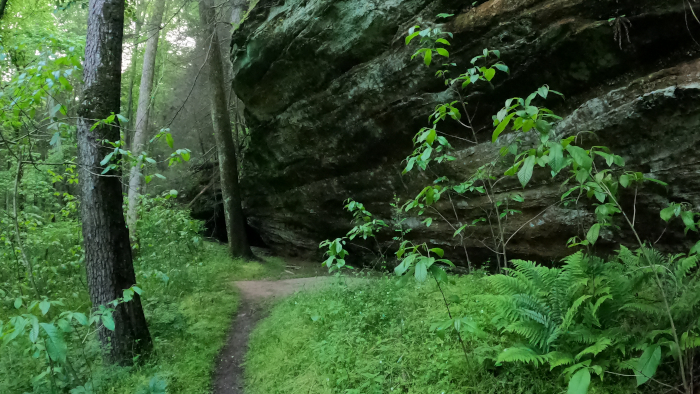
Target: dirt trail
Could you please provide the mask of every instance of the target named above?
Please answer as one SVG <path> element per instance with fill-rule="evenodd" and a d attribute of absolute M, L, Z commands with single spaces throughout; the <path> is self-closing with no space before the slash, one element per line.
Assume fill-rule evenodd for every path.
<path fill-rule="evenodd" d="M 241 281 L 233 283 L 240 289 L 241 299 L 237 315 L 229 332 L 227 342 L 220 353 L 215 372 L 213 387 L 214 394 L 244 394 L 243 370 L 242 364 L 248 348 L 248 337 L 258 321 L 264 317 L 265 313 L 262 307 L 263 301 L 288 296 L 297 291 L 318 288 L 331 282 L 335 278 L 329 277 L 311 277 L 273 281 L 269 280 L 249 281 Z"/>

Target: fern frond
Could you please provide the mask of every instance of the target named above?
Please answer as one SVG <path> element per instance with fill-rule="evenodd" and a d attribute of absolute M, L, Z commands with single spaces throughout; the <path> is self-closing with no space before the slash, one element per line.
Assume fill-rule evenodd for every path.
<path fill-rule="evenodd" d="M 580 352 L 575 357 L 576 361 L 580 360 L 584 355 L 590 354 L 594 357 L 609 347 L 613 342 L 608 338 L 601 338 L 594 344 L 586 348 Z"/>
<path fill-rule="evenodd" d="M 566 365 L 572 365 L 575 361 L 574 357 L 572 354 L 565 352 L 555 351 L 547 354 L 548 359 L 550 366 L 550 371 L 559 366 Z"/>
<path fill-rule="evenodd" d="M 596 342 L 599 338 L 596 332 L 590 329 L 584 327 L 580 327 L 575 330 L 567 332 L 567 335 L 574 339 L 574 341 L 579 343 L 586 344 L 591 344 Z"/>
<path fill-rule="evenodd" d="M 679 261 L 674 272 L 675 277 L 677 282 L 680 284 L 682 281 L 692 269 L 696 267 L 698 263 L 698 259 L 697 254 L 693 256 L 689 257 L 679 260 Z"/>
<path fill-rule="evenodd" d="M 512 297 L 518 307 L 536 311 L 540 314 L 544 315 L 546 314 L 548 315 L 551 309 L 543 302 L 539 299 L 532 296 L 528 294 L 517 294 Z"/>
<path fill-rule="evenodd" d="M 620 249 L 617 256 L 621 263 L 625 266 L 629 268 L 635 268 L 639 265 L 639 261 L 638 256 L 631 252 L 628 248 L 623 245 L 620 245 Z"/>
<path fill-rule="evenodd" d="M 567 331 L 573 322 L 574 318 L 575 318 L 579 308 L 582 304 L 584 302 L 592 296 L 589 295 L 583 295 L 576 299 L 571 306 L 567 311 L 565 316 L 560 326 L 563 331 Z"/>
<path fill-rule="evenodd" d="M 531 363 L 537 366 L 544 364 L 547 360 L 547 356 L 536 353 L 535 351 L 529 348 L 525 347 L 514 347 L 505 349 L 500 353 L 497 359 L 497 362 L 514 362 Z"/>
<path fill-rule="evenodd" d="M 623 305 L 619 310 L 635 310 L 643 313 L 650 316 L 658 316 L 663 314 L 664 310 L 660 307 L 656 305 L 638 302 L 632 302 Z"/>
<path fill-rule="evenodd" d="M 680 342 L 680 346 L 681 350 L 686 350 L 700 347 L 700 337 L 688 332 L 684 332 L 681 337 Z"/>
<path fill-rule="evenodd" d="M 524 337 L 532 344 L 540 348 L 543 348 L 549 333 L 546 326 L 540 323 L 533 321 L 517 321 L 508 325 L 503 331 L 514 333 Z"/>
<path fill-rule="evenodd" d="M 518 278 L 512 276 L 500 275 L 494 275 L 486 277 L 487 282 L 492 285 L 496 293 L 502 295 L 512 295 L 517 294 L 528 293 L 528 287 L 521 282 Z"/>

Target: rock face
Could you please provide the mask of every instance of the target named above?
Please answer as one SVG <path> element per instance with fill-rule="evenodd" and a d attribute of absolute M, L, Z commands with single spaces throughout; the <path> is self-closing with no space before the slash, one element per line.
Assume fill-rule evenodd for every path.
<path fill-rule="evenodd" d="M 432 173 L 401 175 L 405 158 L 413 151 L 412 138 L 421 127 L 428 126 L 428 116 L 436 105 L 457 99 L 435 75 L 440 65 L 426 68 L 419 59 L 410 60 L 417 45 L 406 46 L 403 41 L 410 26 L 437 26 L 453 34 L 450 60 L 459 74 L 468 68 L 470 59 L 486 48 L 499 49 L 512 74 L 496 76 L 492 85 L 464 92 L 474 117 L 479 145 L 449 137 L 456 160 L 438 169 L 453 180 L 464 180 L 480 166 L 492 160 L 511 137 L 505 135 L 492 145 L 492 117 L 509 97 L 525 96 L 544 84 L 565 94 L 566 99 L 547 99 L 546 106 L 565 118 L 557 127 L 562 136 L 591 131 L 597 138 L 583 141 L 608 146 L 627 160 L 627 168 L 670 183 L 670 188 L 643 186 L 636 197 L 633 189 L 622 194 L 627 214 L 635 217 L 635 225 L 644 238 L 667 250 L 681 250 L 696 240 L 692 234 L 685 238 L 679 225 L 666 229 L 657 212 L 669 201 L 686 202 L 700 208 L 700 66 L 699 55 L 700 25 L 679 0 L 496 0 L 478 2 L 451 0 L 260 0 L 233 37 L 234 90 L 245 103 L 252 141 L 245 157 L 242 181 L 245 192 L 245 209 L 250 223 L 270 246 L 284 253 L 317 253 L 320 240 L 341 236 L 350 228 L 350 214 L 343 210 L 343 201 L 350 197 L 365 204 L 376 216 L 391 222 L 394 194 L 406 201 L 436 178 Z M 548 261 L 570 253 L 565 241 L 594 221 L 592 202 L 566 207 L 558 205 L 539 213 L 561 199 L 561 181 L 536 170 L 533 180 L 523 191 L 516 179 L 499 183 L 499 199 L 521 192 L 526 201 L 516 207 L 524 213 L 508 219 L 508 234 L 522 227 L 508 245 L 509 257 L 525 257 Z M 413 211 L 405 223 L 413 228 L 409 238 L 443 246 L 451 259 L 458 261 L 464 257 L 453 229 L 434 212 L 425 212 L 436 220 L 426 228 Z M 483 215 L 486 198 L 476 197 L 451 204 L 443 198 L 437 208 L 455 222 L 467 223 Z M 491 229 L 480 223 L 466 243 L 475 261 L 494 259 L 487 247 Z M 634 239 L 621 223 L 620 229 L 607 230 L 597 248 L 604 253 L 619 242 L 631 243 Z M 438 126 L 447 135 L 472 136 L 451 119 Z M 387 230 L 380 241 L 389 248 L 393 234 Z M 448 19 L 435 18 L 438 13 L 456 14 Z"/>

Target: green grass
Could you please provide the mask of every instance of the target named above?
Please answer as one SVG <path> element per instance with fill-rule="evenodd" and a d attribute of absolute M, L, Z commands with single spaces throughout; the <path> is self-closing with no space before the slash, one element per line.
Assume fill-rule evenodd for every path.
<path fill-rule="evenodd" d="M 246 363 L 247 394 L 322 394 L 339 393 L 350 394 L 401 393 L 425 394 L 432 393 L 524 393 L 541 394 L 566 392 L 566 382 L 556 373 L 544 368 L 537 369 L 530 365 L 512 364 L 497 367 L 481 360 L 487 355 L 486 345 L 507 347 L 509 339 L 490 327 L 491 311 L 474 296 L 490 292 L 486 283 L 478 276 L 462 276 L 446 289 L 447 295 L 460 297 L 453 303 L 452 311 L 455 316 L 472 316 L 488 333 L 486 338 L 467 338 L 470 363 L 465 362 L 464 354 L 453 336 L 442 339 L 430 331 L 430 324 L 447 319 L 442 297 L 433 283 L 397 287 L 395 278 L 379 278 L 348 287 L 340 284 L 315 292 L 297 294 L 283 301 L 273 308 L 269 317 L 258 326 L 251 337 L 251 346 Z M 628 393 L 633 391 L 629 381 L 617 381 L 606 377 L 606 390 L 590 392 Z"/>
<path fill-rule="evenodd" d="M 110 393 L 121 394 L 132 394 L 144 389 L 152 377 L 157 376 L 167 382 L 167 393 L 172 394 L 209 393 L 217 355 L 224 343 L 239 301 L 238 294 L 231 282 L 239 280 L 257 280 L 277 275 L 284 269 L 284 261 L 276 258 L 267 259 L 263 262 L 232 260 L 228 257 L 225 246 L 207 243 L 199 259 L 204 263 L 198 268 L 199 286 L 188 294 L 178 294 L 171 300 L 149 299 L 147 292 L 144 299 L 148 321 L 155 344 L 155 354 L 146 363 L 137 367 L 112 369 L 105 374 L 104 379 L 114 382 Z"/>
<path fill-rule="evenodd" d="M 224 343 L 239 302 L 239 298 L 233 281 L 276 277 L 283 273 L 286 263 L 281 259 L 269 258 L 262 262 L 232 260 L 227 254 L 225 246 L 206 242 L 185 257 L 171 258 L 171 248 L 159 245 L 149 249 L 148 260 L 140 263 L 136 270 L 140 272 L 139 284 L 143 289 L 142 301 L 154 343 L 154 354 L 132 367 L 110 367 L 101 365 L 98 341 L 94 335 L 88 336 L 82 345 L 72 340 L 70 355 L 74 366 L 83 372 L 83 380 L 91 382 L 94 394 L 163 394 L 162 391 L 147 389 L 151 380 L 166 383 L 168 394 L 202 394 L 209 393 L 217 355 Z M 26 352 L 27 340 L 17 341 L 3 347 L 0 341 L 0 393 L 68 393 L 73 386 L 64 387 L 57 391 L 52 390 L 46 379 L 33 382 L 33 378 L 46 369 L 44 358 L 34 358 Z M 89 303 L 84 287 L 76 286 L 79 292 L 65 301 L 71 308 L 79 310 Z M 4 306 L 0 311 L 0 321 L 6 321 L 17 312 L 13 306 Z M 151 274 L 151 266 L 160 267 L 169 277 L 167 281 Z M 89 368 L 85 362 L 89 358 Z"/>

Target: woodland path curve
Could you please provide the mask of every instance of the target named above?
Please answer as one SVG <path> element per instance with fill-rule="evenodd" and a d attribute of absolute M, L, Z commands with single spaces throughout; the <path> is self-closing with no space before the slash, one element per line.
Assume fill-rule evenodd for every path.
<path fill-rule="evenodd" d="M 244 394 L 244 369 L 243 364 L 245 355 L 248 349 L 248 342 L 250 334 L 258 321 L 265 317 L 265 311 L 262 305 L 264 301 L 280 298 L 293 294 L 297 291 L 318 288 L 333 281 L 333 277 L 324 276 L 318 277 L 299 278 L 282 280 L 263 280 L 234 282 L 235 286 L 239 289 L 241 298 L 237 314 L 228 335 L 226 344 L 219 354 L 214 375 L 213 388 L 213 394 Z"/>

